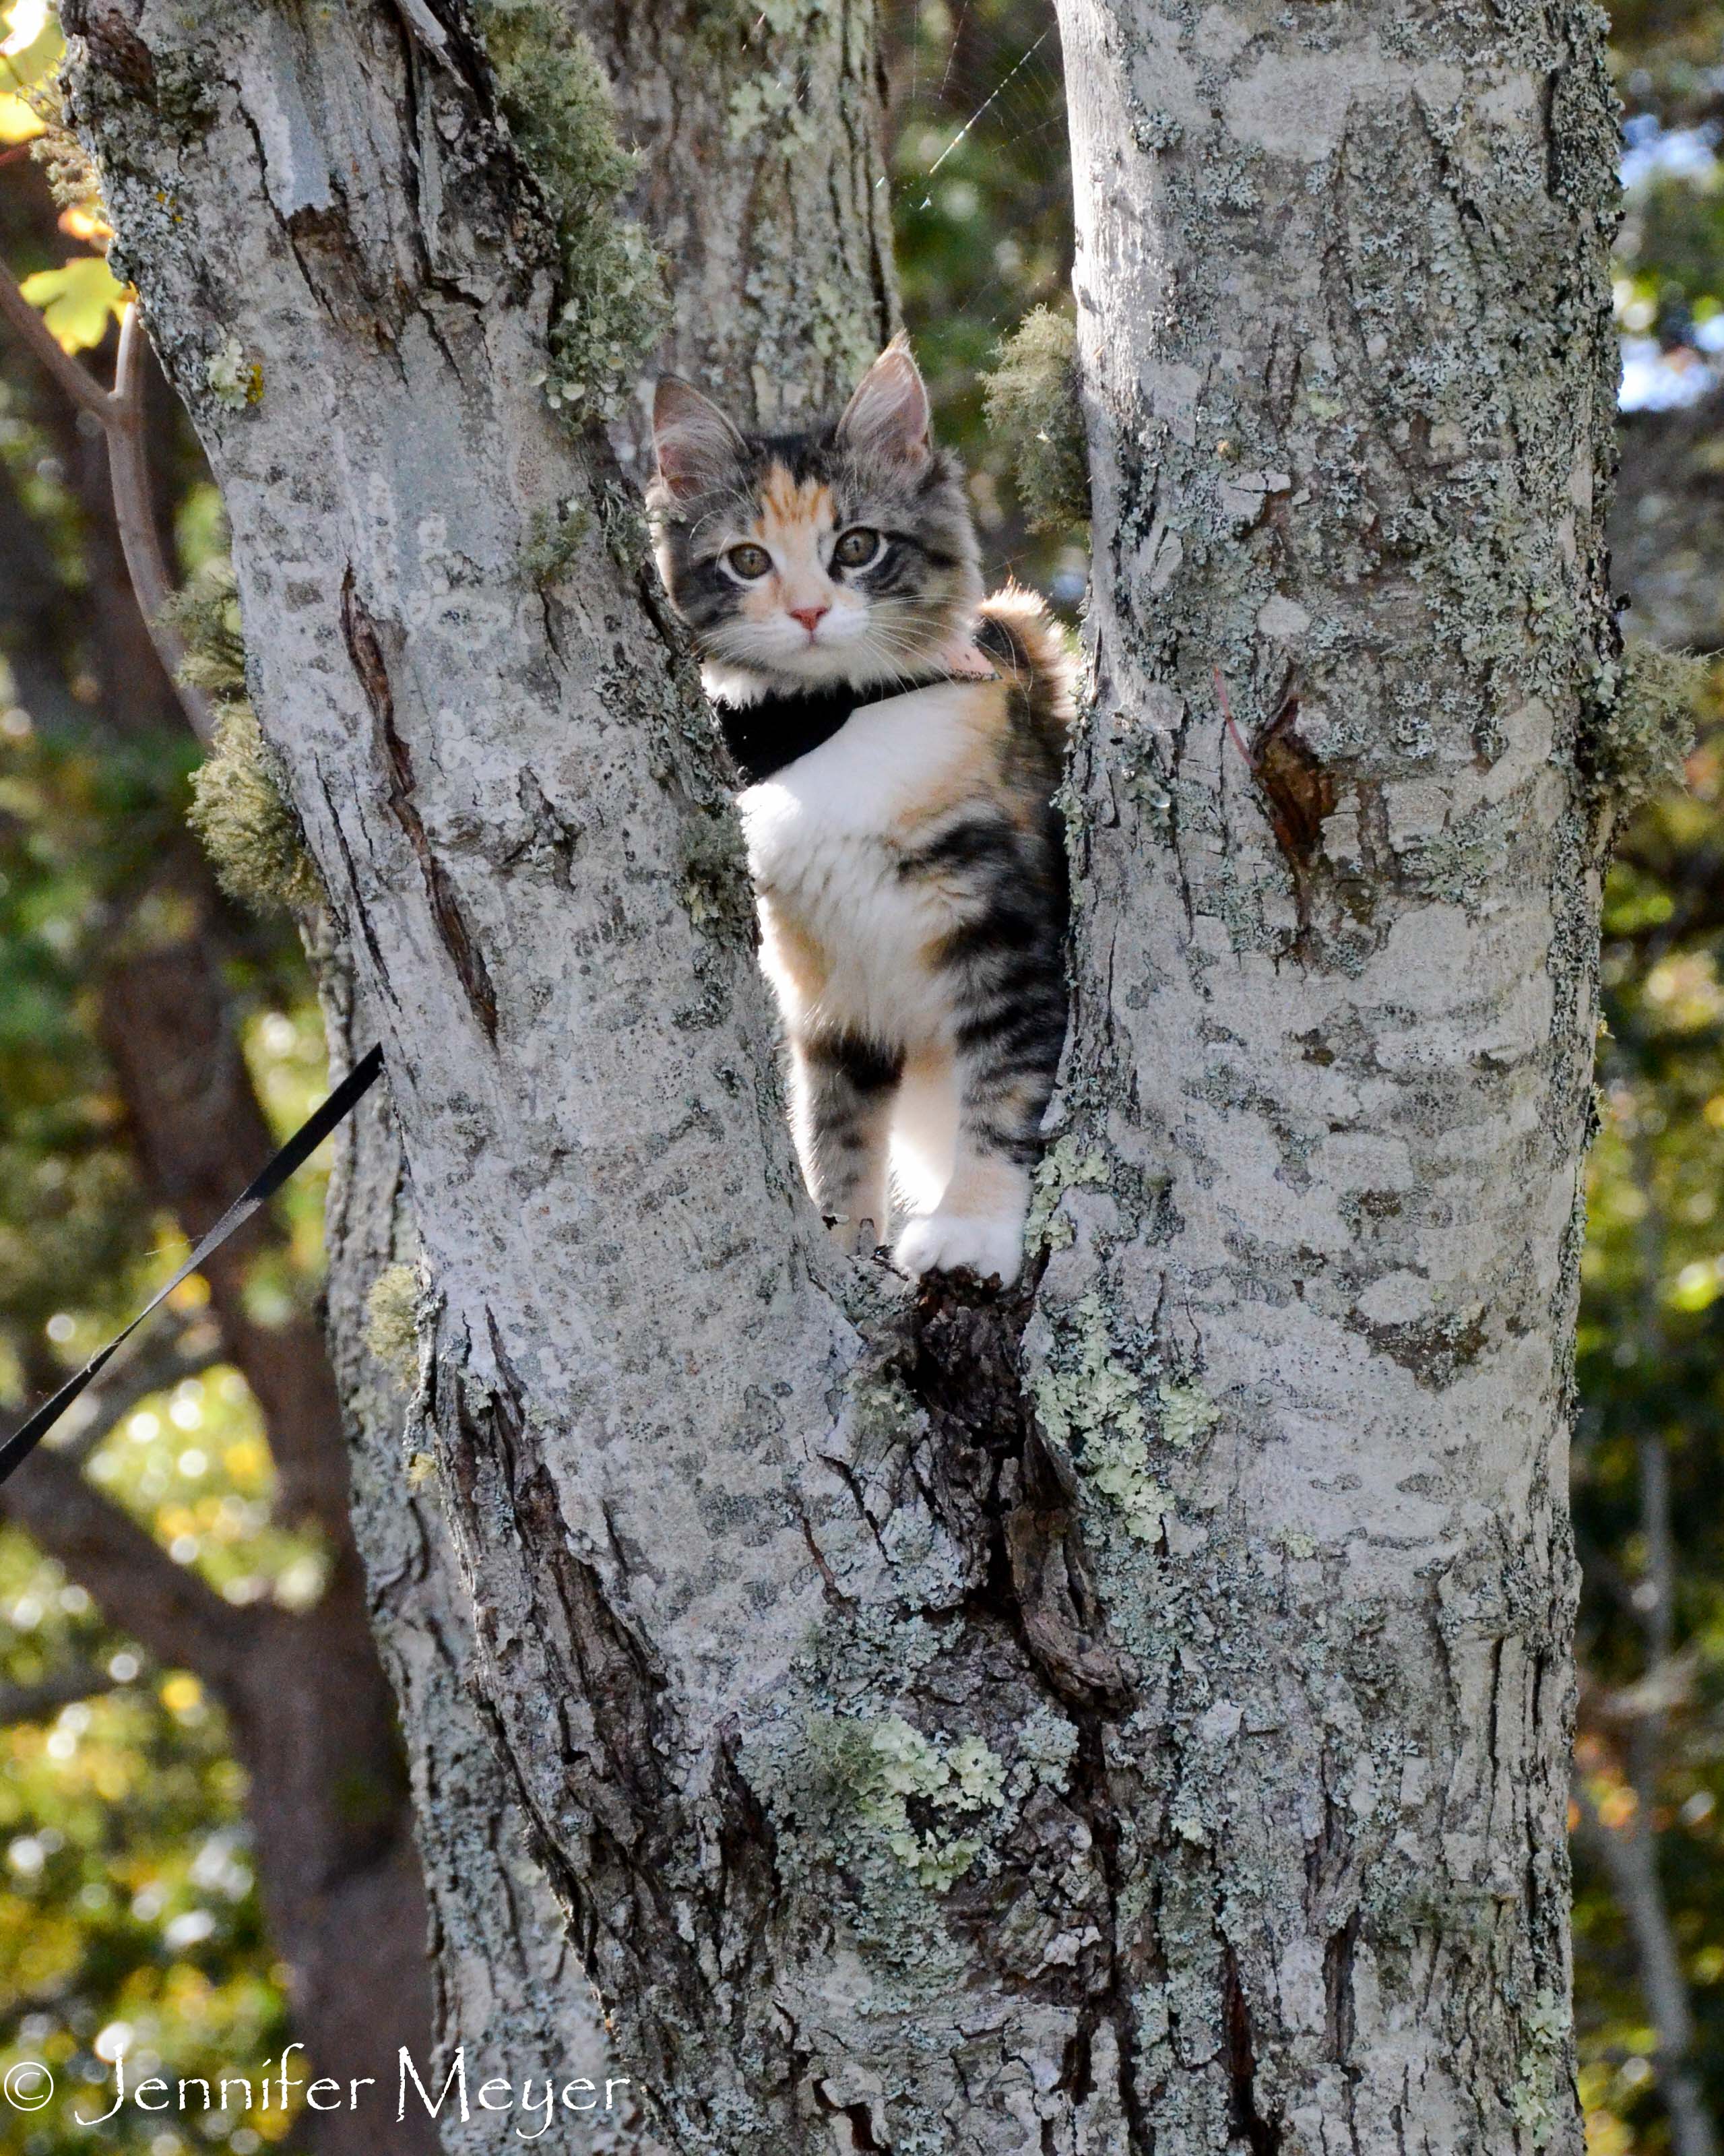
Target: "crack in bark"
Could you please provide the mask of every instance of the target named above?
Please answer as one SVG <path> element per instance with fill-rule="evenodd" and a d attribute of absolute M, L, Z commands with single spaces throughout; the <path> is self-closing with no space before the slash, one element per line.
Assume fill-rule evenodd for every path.
<path fill-rule="evenodd" d="M 1234 1950 L 1229 1941 L 1223 1952 L 1223 1999 L 1231 2100 L 1230 2124 L 1235 2136 L 1244 2141 L 1254 2156 L 1279 2156 L 1283 2138 L 1280 2122 L 1265 2119 L 1258 2110 L 1255 2092 L 1256 2065 L 1249 2014 Z"/>
<path fill-rule="evenodd" d="M 490 1044 L 497 1040 L 498 1014 L 495 992 L 483 952 L 468 921 L 449 875 L 434 851 L 413 798 L 414 778 L 410 753 L 396 728 L 393 689 L 377 624 L 357 595 L 351 563 L 344 574 L 341 600 L 342 628 L 350 658 L 373 716 L 384 757 L 389 806 L 407 837 L 422 874 L 439 937 L 454 964 L 469 1007 Z"/>
<path fill-rule="evenodd" d="M 957 1530 L 985 1537 L 987 1588 L 981 1598 L 1017 1630 L 1030 1661 L 1060 1700 L 1077 1711 L 1117 1717 L 1131 1710 L 1136 1674 L 1108 1633 L 1078 1517 L 1076 1475 L 1042 1434 L 1023 1385 L 1019 1356 L 1031 1291 L 997 1298 L 959 1275 L 922 1282 L 911 1317 L 906 1388 L 928 1414 L 934 1433 L 935 1503 L 951 1517 Z"/>

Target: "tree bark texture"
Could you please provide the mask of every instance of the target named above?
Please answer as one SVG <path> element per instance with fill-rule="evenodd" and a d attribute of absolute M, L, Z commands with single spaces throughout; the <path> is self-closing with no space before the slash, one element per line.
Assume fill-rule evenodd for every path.
<path fill-rule="evenodd" d="M 873 7 L 865 0 L 776 0 L 765 8 L 713 7 L 698 0 L 649 8 L 619 0 L 564 0 L 571 19 L 585 28 L 614 88 L 622 134 L 642 158 L 634 206 L 670 261 L 673 320 L 657 357 L 658 366 L 701 385 L 744 424 L 787 428 L 813 413 L 840 408 L 862 372 L 897 327 L 882 143 L 885 90 Z"/>
<path fill-rule="evenodd" d="M 895 326 L 880 146 L 881 91 L 869 10 L 812 8 L 775 23 L 766 16 L 703 8 L 675 18 L 568 3 L 569 22 L 591 37 L 613 85 L 620 132 L 643 160 L 634 207 L 674 264 L 674 315 L 654 365 L 699 380 L 734 411 L 767 424 L 837 404 Z M 524 1818 L 471 1681 L 471 1620 L 435 1487 L 403 1491 L 408 1394 L 366 1346 L 365 1297 L 383 1267 L 419 1257 L 410 1183 L 392 1111 L 373 1103 L 341 1139 L 342 1163 L 331 1209 L 329 1313 L 341 1389 L 354 1443 L 356 1528 L 372 1578 L 373 1614 L 401 1698 L 434 1914 L 441 2060 L 459 2040 L 475 2059 L 572 2056 L 599 2079 L 609 2050 L 560 1911 L 526 1844 Z M 316 952 L 334 1052 L 345 1061 L 367 1046 L 373 1029 L 357 1018 L 352 969 L 340 950 L 323 944 Z M 586 2126 L 593 2147 L 645 2146 L 622 2116 Z M 644 404 L 614 430 L 624 466 L 645 453 Z M 496 2121 L 444 2127 L 451 2147 L 495 2141 Z"/>
<path fill-rule="evenodd" d="M 1574 2151 L 1565 1842 L 1574 1572 L 1566 1512 L 1566 1448 L 1592 1039 L 1598 850 L 1583 784 L 1598 670 L 1614 653 L 1601 530 L 1615 385 L 1606 273 L 1615 141 L 1596 14 L 1577 6 L 1265 11 L 1137 0 L 1062 0 L 1080 244 L 1075 282 L 1095 479 L 1094 714 L 1070 786 L 1080 914 L 1065 1126 L 1054 1147 L 1070 1241 L 1050 1257 L 1030 1342 L 1034 1385 L 1086 1440 L 1123 1426 L 1106 1394 L 1066 1396 L 1070 1373 L 1157 1373 L 1145 1409 L 1151 1489 L 1096 1535 L 1100 1587 L 1140 1675 L 1142 1704 L 1109 1746 L 1121 1825 L 1113 1885 L 1131 2006 L 1132 2134 L 1157 2149 Z"/>
<path fill-rule="evenodd" d="M 351 1521 L 369 1578 L 371 1614 L 398 1702 L 430 1917 L 428 1941 L 436 2042 L 424 2081 L 441 2089 L 458 2049 L 465 2049 L 471 2087 L 490 2076 L 552 2067 L 602 2085 L 629 2067 L 612 2055 L 600 2009 L 545 1875 L 531 1852 L 528 1821 L 475 1681 L 472 1610 L 438 1490 L 409 1432 L 412 1381 L 377 1358 L 368 1339 L 367 1292 L 388 1266 L 419 1264 L 421 1248 L 403 1147 L 392 1106 L 380 1091 L 368 1097 L 342 1137 L 328 1205 L 328 1327 L 335 1372 L 351 1441 Z M 332 1056 L 347 1064 L 375 1035 L 357 1003 L 352 970 L 321 927 L 313 943 Z M 559 2122 L 569 2146 L 583 2156 L 625 2150 L 646 2156 L 658 2145 L 643 2132 L 640 2101 L 629 2097 L 608 2112 Z M 454 2156 L 505 2145 L 517 2123 L 507 2113 L 459 2115 L 452 2103 L 441 2117 L 442 2145 Z"/>
<path fill-rule="evenodd" d="M 1036 1213 L 1046 1272 L 1017 1297 L 901 1287 L 830 1256 L 790 1164 L 732 829 L 706 724 L 602 440 L 558 435 L 536 397 L 551 285 L 535 213 L 463 20 L 415 6 L 223 17 L 220 35 L 153 0 L 83 0 L 79 102 L 159 345 L 197 417 L 230 508 L 259 711 L 285 762 L 362 998 L 382 1026 L 433 1306 L 407 1450 L 435 1461 L 486 1717 L 617 2041 L 678 2148 L 1000 2152 L 1573 2148 L 1562 1828 L 1571 1575 L 1561 1496 L 1597 861 L 1573 762 L 1592 660 L 1609 649 L 1593 491 L 1610 413 L 1601 257 L 1611 146 L 1592 18 L 1557 6 L 1485 29 L 1367 5 L 1301 30 L 1241 7 L 1068 12 L 1097 520 L 1096 696 L 1070 791 L 1080 907 L 1069 1080 Z M 536 516 L 577 508 L 573 551 L 546 582 L 530 572 Z M 231 340 L 262 393 L 244 406 L 211 384 Z M 469 1911 L 473 1976 L 516 1951 Z"/>
<path fill-rule="evenodd" d="M 241 1370 L 256 1399 L 278 1471 L 278 1517 L 319 1533 L 330 1563 L 326 1590 L 307 1611 L 232 1607 L 167 1554 L 126 1513 L 82 1477 L 82 1459 L 126 1409 L 99 1390 L 105 1415 L 69 1453 L 49 1449 L 19 1471 L 0 1504 L 164 1666 L 189 1667 L 221 1702 L 249 1779 L 248 1805 L 266 1917 L 289 1979 L 295 2028 L 321 2072 L 341 2076 L 404 2042 L 423 2056 L 431 2035 L 424 1909 L 393 1706 L 367 1623 L 362 1573 L 347 1517 L 347 1476 L 336 1389 L 318 1330 L 308 1314 L 264 1325 L 246 1309 L 246 1276 L 280 1231 L 261 1218 L 219 1251 L 208 1265 L 210 1349 Z M 97 988 L 97 1029 L 107 1051 L 144 1190 L 195 1240 L 274 1149 L 241 1050 L 223 968 L 233 932 L 203 857 L 187 834 L 121 893 Z M 90 588 L 74 606 L 39 526 L 15 502 L 0 553 L 0 636 L 31 716 L 45 728 L 100 729 L 117 740 L 180 729 L 184 721 L 131 590 L 115 534 L 105 444 L 52 389 L 38 401 L 27 386 L 24 408 L 57 445 L 79 501 Z M 37 240 L 54 229 L 45 188 L 8 195 L 14 238 Z M 335 2156 L 367 2147 L 366 2122 L 332 2112 L 307 2147 Z M 186 1373 L 177 1357 L 126 1365 L 131 1404 Z M 428 2152 L 435 2137 L 425 2119 L 403 2121 L 404 2149 Z M 67 677 L 81 666 L 98 685 L 94 710 L 81 708 Z M 44 1394 L 64 1375 L 46 1359 L 30 1379 Z M 164 424 L 153 444 L 159 467 L 176 436 Z"/>

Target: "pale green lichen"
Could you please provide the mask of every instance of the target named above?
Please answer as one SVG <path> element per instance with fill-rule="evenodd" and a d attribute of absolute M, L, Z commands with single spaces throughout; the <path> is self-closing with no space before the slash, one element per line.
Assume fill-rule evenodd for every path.
<path fill-rule="evenodd" d="M 680 893 L 685 911 L 691 924 L 704 935 L 718 942 L 730 941 L 746 949 L 752 939 L 753 906 L 738 828 L 726 806 L 716 803 L 685 820 L 682 838 L 682 877 Z"/>
<path fill-rule="evenodd" d="M 261 364 L 248 357 L 236 336 L 228 331 L 205 361 L 204 382 L 215 402 L 228 410 L 239 412 L 259 403 L 264 396 L 264 377 Z"/>
<path fill-rule="evenodd" d="M 232 564 L 222 557 L 208 562 L 162 609 L 162 621 L 178 635 L 187 651 L 180 669 L 181 679 L 203 690 L 218 704 L 243 700 L 246 690 L 245 654 Z"/>
<path fill-rule="evenodd" d="M 233 897 L 259 913 L 300 910 L 320 903 L 322 888 L 277 774 L 274 758 L 249 705 L 235 701 L 218 716 L 212 752 L 192 778 L 192 801 L 187 819 L 201 840 L 223 886 Z"/>
<path fill-rule="evenodd" d="M 1087 521 L 1090 506 L 1087 444 L 1079 393 L 1074 325 L 1069 317 L 1042 306 L 1031 312 L 1003 346 L 997 367 L 983 380 L 990 433 L 1008 445 L 1027 521 L 1033 528 L 1058 531 Z"/>
<path fill-rule="evenodd" d="M 1071 1767 L 1078 1747 L 1079 1732 L 1067 1717 L 1049 1707 L 1034 1708 L 1017 1730 L 1017 1758 L 1012 1771 L 1009 1794 L 1019 1800 L 1038 1784 L 1044 1784 L 1063 1794 L 1069 1787 Z"/>
<path fill-rule="evenodd" d="M 418 1304 L 421 1284 L 416 1266 L 400 1262 L 387 1267 L 377 1276 L 367 1296 L 365 1340 L 371 1354 L 389 1371 L 403 1390 L 412 1388 L 417 1376 L 418 1360 Z"/>
<path fill-rule="evenodd" d="M 180 670 L 181 678 L 204 692 L 213 709 L 216 734 L 209 755 L 192 777 L 188 823 L 201 840 L 223 887 L 236 900 L 260 914 L 306 909 L 321 902 L 321 885 L 279 777 L 275 760 L 246 696 L 245 654 L 232 565 L 220 557 L 208 563 L 166 604 L 162 616 L 187 648 Z"/>
<path fill-rule="evenodd" d="M 1692 747 L 1697 719 L 1706 706 L 1711 680 L 1711 661 L 1643 642 L 1629 644 L 1616 666 L 1601 668 L 1588 725 L 1578 745 L 1578 758 L 1596 793 L 1625 816 L 1661 787 L 1681 783 L 1683 762 Z"/>
<path fill-rule="evenodd" d="M 573 501 L 560 504 L 554 511 L 540 509 L 534 512 L 521 554 L 521 572 L 524 583 L 542 590 L 554 583 L 575 562 L 593 529 L 592 513 Z"/>
<path fill-rule="evenodd" d="M 1137 1378 L 1115 1353 L 1099 1296 L 1092 1293 L 1080 1300 L 1070 1314 L 1075 1334 L 1062 1358 L 1040 1369 L 1032 1384 L 1036 1406 L 1046 1435 L 1073 1451 L 1086 1482 L 1116 1509 L 1127 1533 L 1141 1542 L 1157 1541 L 1172 1500 L 1151 1473 L 1147 1435 L 1148 1422 Z"/>
<path fill-rule="evenodd" d="M 1088 1481 L 1117 1507 L 1126 1532 L 1139 1541 L 1152 1543 L 1159 1539 L 1164 1517 L 1172 1501 L 1167 1492 L 1149 1472 L 1147 1450 L 1142 1438 L 1102 1433 L 1087 1440 L 1080 1464 Z"/>
<path fill-rule="evenodd" d="M 914 1824 L 909 1808 L 913 1799 L 937 1810 L 960 1813 L 998 1810 L 1005 1802 L 1005 1764 L 978 1737 L 970 1736 L 946 1751 L 900 1717 L 892 1715 L 875 1726 L 870 1733 L 859 1809 L 864 1818 L 883 1834 L 892 1854 L 926 1888 L 943 1894 L 967 1871 L 984 1846 L 981 1835 L 941 1823 Z"/>
<path fill-rule="evenodd" d="M 1521 2056 L 1519 2075 L 1509 2097 L 1509 2112 L 1536 2149 L 1542 2149 L 1551 2141 L 1567 2107 L 1562 2086 L 1572 2025 L 1568 2005 L 1551 1991 L 1543 1991 L 1522 2018 L 1526 2042 Z"/>
<path fill-rule="evenodd" d="M 1080 1186 L 1106 1187 L 1111 1179 L 1108 1155 L 1079 1137 L 1068 1135 L 1056 1140 L 1046 1149 L 1033 1176 L 1031 1203 L 1026 1222 L 1026 1244 L 1031 1250 L 1043 1245 L 1050 1250 L 1069 1247 L 1075 1235 L 1070 1220 L 1058 1210 L 1066 1190 Z"/>
<path fill-rule="evenodd" d="M 638 176 L 639 159 L 618 141 L 610 90 L 589 41 L 550 0 L 486 0 L 478 12 L 505 114 L 543 195 L 555 228 L 559 254 L 559 295 L 543 388 L 552 406 L 581 424 L 611 413 L 628 392 L 669 317 L 662 263 L 639 224 L 622 214 L 618 204 Z"/>
<path fill-rule="evenodd" d="M 1142 1437 L 1147 1424 L 1137 1377 L 1114 1353 L 1099 1296 L 1092 1292 L 1081 1299 L 1070 1314 L 1075 1327 L 1075 1353 L 1040 1372 L 1035 1382 L 1036 1403 L 1044 1430 L 1051 1438 L 1068 1445 L 1099 1430 L 1111 1429 L 1130 1437 Z"/>
<path fill-rule="evenodd" d="M 43 125 L 44 132 L 31 142 L 30 157 L 44 167 L 53 199 L 63 208 L 87 209 L 103 215 L 100 177 L 85 148 L 66 121 L 64 88 L 58 65 L 50 75 L 29 88 L 24 98 Z"/>
<path fill-rule="evenodd" d="M 1164 1382 L 1157 1388 L 1157 1430 L 1163 1441 L 1178 1450 L 1186 1450 L 1208 1434 L 1220 1419 L 1220 1409 L 1199 1384 L 1193 1383 Z"/>

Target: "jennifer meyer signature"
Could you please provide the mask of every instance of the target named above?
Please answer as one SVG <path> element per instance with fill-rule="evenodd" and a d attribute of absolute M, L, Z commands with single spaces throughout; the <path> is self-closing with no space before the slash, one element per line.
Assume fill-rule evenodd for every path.
<path fill-rule="evenodd" d="M 182 2077 L 174 2082 L 156 2074 L 128 2087 L 124 2052 L 114 2059 L 110 2104 L 92 2116 L 79 2103 L 69 2109 L 74 2126 L 91 2133 L 115 2118 L 127 2106 L 146 2112 L 175 2114 L 251 2110 L 259 2105 L 254 2086 L 261 2091 L 261 2108 L 290 2108 L 295 2092 L 303 2090 L 306 2107 L 314 2112 L 358 2112 L 383 2104 L 377 2076 L 308 2079 L 290 2063 L 303 2044 L 287 2045 L 272 2080 L 267 2060 L 258 2084 L 247 2074 Z M 521 2114 L 514 2131 L 522 2139 L 535 2140 L 550 2130 L 560 2111 L 576 2114 L 633 2108 L 633 2098 L 616 2096 L 634 2086 L 629 2077 L 608 2077 L 601 2083 L 581 2076 L 560 2082 L 557 2075 L 493 2076 L 470 2089 L 466 2046 L 459 2046 L 434 2093 L 404 2046 L 398 2054 L 393 2118 L 398 2123 L 407 2118 L 409 2103 L 420 2104 L 433 2118 L 448 2111 L 465 2123 L 477 2112 Z M 38 2061 L 23 2060 L 13 2065 L 0 2079 L 0 2097 L 18 2112 L 39 2112 L 52 2100 L 54 2084 L 50 2069 Z"/>

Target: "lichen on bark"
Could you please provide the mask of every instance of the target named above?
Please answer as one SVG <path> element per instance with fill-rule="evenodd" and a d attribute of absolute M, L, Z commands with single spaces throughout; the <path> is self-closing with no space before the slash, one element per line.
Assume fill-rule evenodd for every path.
<path fill-rule="evenodd" d="M 1073 773 L 1076 1014 L 1062 1142 L 1118 1163 L 1109 1188 L 1067 1192 L 1025 1347 L 1038 1389 L 1101 1358 L 1157 1490 L 1158 1537 L 1142 1541 L 1116 1501 L 1085 1508 L 1097 1592 L 1138 1676 L 1138 1705 L 1109 1752 L 1133 1822 L 1118 1876 L 1130 2102 L 1141 2145 L 1377 2148 L 1424 2131 L 1432 2148 L 1578 2147 L 1567 2071 L 1564 1798 L 1573 1562 L 1562 1498 L 1578 1163 L 1586 1128 L 1600 836 L 1583 762 L 1598 670 L 1615 661 L 1600 525 L 1614 388 L 1605 244 L 1614 214 L 1613 121 L 1596 18 L 1578 4 L 1487 18 L 1458 5 L 1261 13 L 1152 0 L 1063 0 L 1079 218 L 1077 341 L 1095 481 L 1090 644 L 1099 698 Z"/>
<path fill-rule="evenodd" d="M 638 177 L 639 160 L 618 140 L 611 90 L 587 37 L 552 0 L 480 0 L 476 11 L 505 111 L 544 196 L 555 229 L 559 254 L 559 290 L 551 335 L 552 358 L 545 382 L 546 399 L 576 421 L 606 417 L 629 389 L 668 319 L 664 265 L 639 223 L 621 213 L 619 203 Z"/>
<path fill-rule="evenodd" d="M 1033 311 L 1003 343 L 996 365 L 983 379 L 988 429 L 1008 448 L 1020 499 L 1030 528 L 1056 531 L 1085 524 L 1090 513 L 1088 455 L 1075 362 L 1075 327 L 1069 316 L 1044 305 Z"/>
<path fill-rule="evenodd" d="M 795 1179 L 711 737 L 602 441 L 552 426 L 529 377 L 545 363 L 562 251 L 471 38 L 382 8 L 236 13 L 190 131 L 174 80 L 203 35 L 156 0 L 84 0 L 97 127 L 125 242 L 228 493 L 255 685 L 393 1082 L 418 1240 L 436 1286 L 408 1430 L 364 1456 L 374 1543 L 406 1696 L 443 1733 L 416 1757 L 440 1909 L 541 2028 L 577 1979 L 532 1980 L 460 1871 L 511 1897 L 495 1782 L 457 1758 L 459 1803 L 439 1806 L 454 1693 L 469 1678 L 579 1957 L 677 2146 L 957 2152 L 1339 2148 L 1568 2146 L 1562 1779 L 1572 1568 L 1559 1499 L 1598 864 L 1577 745 L 1598 667 L 1613 656 L 1597 530 L 1611 385 L 1603 247 L 1612 145 L 1595 24 L 1567 3 L 1485 28 L 1460 6 L 1261 13 L 1174 0 L 1065 0 L 1081 228 L 1077 321 L 1095 506 L 1094 682 L 1070 778 L 1075 1017 L 1057 1135 L 1038 1186 L 1039 1280 L 1001 1299 L 957 1283 L 915 1292 L 834 1260 Z M 802 23 L 850 119 L 808 149 L 844 233 L 820 259 L 853 331 L 890 304 L 864 167 L 869 28 L 842 7 Z M 731 141 L 753 33 L 730 10 L 718 29 L 630 19 L 604 36 L 721 55 L 698 127 L 664 120 L 675 153 L 725 137 L 784 232 L 803 207 L 781 187 L 797 96 Z M 828 304 L 765 272 L 752 361 L 729 324 L 676 334 L 779 417 L 775 367 Z M 228 336 L 263 369 L 264 397 L 239 409 L 210 394 L 207 362 Z"/>

